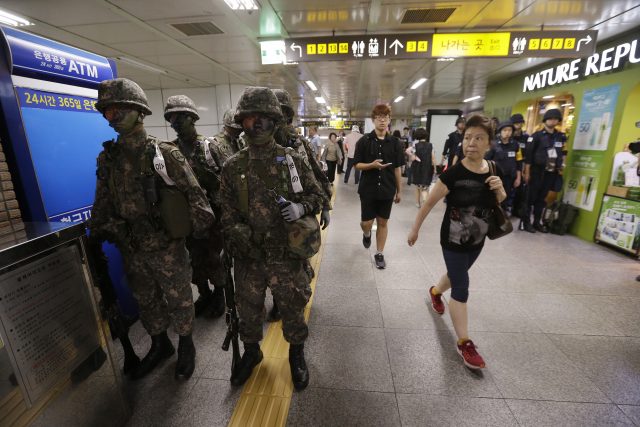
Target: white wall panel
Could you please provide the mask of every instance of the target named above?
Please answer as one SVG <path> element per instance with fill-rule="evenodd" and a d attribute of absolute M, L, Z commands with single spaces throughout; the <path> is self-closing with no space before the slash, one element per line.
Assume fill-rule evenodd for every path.
<path fill-rule="evenodd" d="M 164 126 L 145 126 L 148 135 L 151 135 L 163 140 L 170 140 L 167 135 L 166 127 Z"/>
<path fill-rule="evenodd" d="M 164 127 L 166 124 L 163 114 L 164 110 L 164 101 L 161 90 L 146 90 L 145 93 L 147 97 L 150 107 L 153 113 L 152 115 L 145 118 L 145 127 L 155 127 L 160 126 Z"/>

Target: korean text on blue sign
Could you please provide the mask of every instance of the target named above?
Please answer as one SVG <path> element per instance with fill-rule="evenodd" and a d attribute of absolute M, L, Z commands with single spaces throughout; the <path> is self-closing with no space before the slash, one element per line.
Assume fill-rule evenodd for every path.
<path fill-rule="evenodd" d="M 48 80 L 69 80 L 81 82 L 83 86 L 96 86 L 101 81 L 114 78 L 114 73 L 108 60 L 104 57 L 12 28 L 2 27 L 2 31 L 8 43 L 11 53 L 13 73 Z"/>
<path fill-rule="evenodd" d="M 91 212 L 92 206 L 93 205 L 81 208 L 68 212 L 48 217 L 50 222 L 58 222 L 75 223 L 87 221 L 91 218 Z"/>
<path fill-rule="evenodd" d="M 28 108 L 34 108 L 60 110 L 83 112 L 97 112 L 95 107 L 96 99 L 66 94 L 59 94 L 17 87 L 16 90 L 21 106 Z"/>

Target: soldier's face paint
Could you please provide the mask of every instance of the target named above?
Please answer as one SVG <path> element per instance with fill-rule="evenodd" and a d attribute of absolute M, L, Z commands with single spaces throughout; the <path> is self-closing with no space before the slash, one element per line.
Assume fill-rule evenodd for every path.
<path fill-rule="evenodd" d="M 138 125 L 140 113 L 136 110 L 117 106 L 111 106 L 106 108 L 103 115 L 113 129 L 120 134 L 125 134 L 133 130 Z"/>
<path fill-rule="evenodd" d="M 175 113 L 169 116 L 169 120 L 171 127 L 175 130 L 177 134 L 183 134 L 187 133 L 193 129 L 194 125 L 194 118 L 190 114 L 180 113 Z"/>
<path fill-rule="evenodd" d="M 263 145 L 270 141 L 275 131 L 275 123 L 273 119 L 261 114 L 249 115 L 243 119 L 243 128 L 248 137 L 250 145 Z"/>

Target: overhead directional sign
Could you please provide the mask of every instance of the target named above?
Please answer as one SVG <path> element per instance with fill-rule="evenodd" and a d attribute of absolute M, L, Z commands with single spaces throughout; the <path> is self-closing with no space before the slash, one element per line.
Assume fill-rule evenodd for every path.
<path fill-rule="evenodd" d="M 542 57 L 572 58 L 587 57 L 595 52 L 597 31 L 593 30 L 580 31 L 499 32 L 491 33 L 381 34 L 285 39 L 285 53 L 287 62 L 303 62 L 378 59 L 409 59 L 451 57 L 492 57 L 497 58 Z"/>

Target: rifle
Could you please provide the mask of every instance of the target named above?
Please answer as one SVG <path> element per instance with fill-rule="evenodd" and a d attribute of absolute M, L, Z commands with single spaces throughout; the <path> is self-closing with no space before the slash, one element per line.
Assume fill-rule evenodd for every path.
<path fill-rule="evenodd" d="M 129 324 L 122 314 L 118 306 L 116 293 L 108 271 L 108 261 L 102 249 L 102 241 L 98 238 L 89 236 L 87 239 L 87 247 L 89 266 L 95 285 L 97 286 L 101 296 L 100 309 L 102 317 L 107 319 L 113 338 L 119 339 L 124 352 L 124 364 L 123 371 L 125 375 L 133 372 L 139 364 L 140 360 L 134 350 L 128 335 L 129 329 Z"/>
<path fill-rule="evenodd" d="M 241 359 L 239 345 L 239 321 L 236 308 L 235 301 L 234 285 L 233 278 L 231 274 L 231 257 L 225 249 L 222 255 L 222 260 L 224 264 L 227 276 L 224 289 L 226 309 L 226 313 L 225 318 L 228 329 L 222 345 L 223 351 L 228 351 L 231 343 L 232 347 L 232 355 L 231 374 L 234 375 L 236 367 L 239 363 Z"/>

